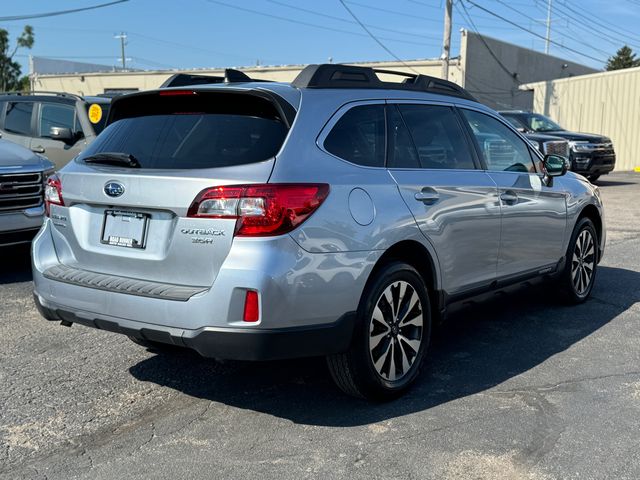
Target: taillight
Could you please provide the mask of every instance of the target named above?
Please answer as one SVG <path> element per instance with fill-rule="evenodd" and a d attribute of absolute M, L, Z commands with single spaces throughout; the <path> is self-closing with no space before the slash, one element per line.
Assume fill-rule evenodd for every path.
<path fill-rule="evenodd" d="M 237 219 L 235 234 L 239 236 L 273 236 L 289 232 L 305 221 L 322 203 L 329 193 L 329 184 L 251 184 L 247 185 L 221 186 L 206 189 L 200 192 L 188 210 L 188 216 L 198 218 L 218 218 Z"/>
<path fill-rule="evenodd" d="M 64 206 L 64 201 L 62 195 L 62 187 L 61 182 L 58 176 L 54 174 L 48 177 L 46 181 L 45 188 L 44 196 L 45 204 L 45 212 L 48 217 L 50 213 L 50 205 L 53 204 L 57 205 Z"/>

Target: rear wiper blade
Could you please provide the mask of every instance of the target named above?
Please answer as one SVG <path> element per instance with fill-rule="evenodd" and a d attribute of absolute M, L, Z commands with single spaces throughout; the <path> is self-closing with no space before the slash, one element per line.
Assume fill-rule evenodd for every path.
<path fill-rule="evenodd" d="M 140 168 L 141 166 L 136 157 L 130 154 L 117 152 L 101 152 L 86 157 L 82 160 L 86 163 L 105 164 L 107 165 L 122 166 L 130 168 Z"/>

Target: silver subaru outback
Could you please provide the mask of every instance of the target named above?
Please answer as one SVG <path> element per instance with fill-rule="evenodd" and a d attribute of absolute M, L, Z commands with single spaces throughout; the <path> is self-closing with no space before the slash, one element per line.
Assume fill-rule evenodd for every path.
<path fill-rule="evenodd" d="M 388 81 L 393 72 L 343 65 L 311 65 L 290 84 L 255 81 L 230 69 L 223 78 L 176 75 L 160 89 L 114 99 L 106 128 L 88 148 L 46 183 L 47 220 L 33 243 L 34 298 L 43 317 L 67 325 L 75 323 L 127 335 L 135 342 L 157 351 L 168 345 L 190 348 L 207 357 L 250 361 L 324 355 L 337 386 L 351 395 L 384 400 L 401 394 L 417 378 L 426 355 L 433 325 L 455 305 L 478 296 L 538 279 L 557 283 L 569 302 L 583 302 L 590 295 L 605 243 L 603 208 L 597 187 L 568 170 L 564 157 L 542 155 L 497 113 L 478 103 L 458 85 L 422 75 L 399 74 L 403 82 Z"/>

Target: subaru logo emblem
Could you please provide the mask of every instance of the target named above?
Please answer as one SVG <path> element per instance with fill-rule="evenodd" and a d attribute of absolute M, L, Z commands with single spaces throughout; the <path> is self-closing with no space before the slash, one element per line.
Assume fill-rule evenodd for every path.
<path fill-rule="evenodd" d="M 104 187 L 104 191 L 107 196 L 114 197 L 118 197 L 124 194 L 125 188 L 121 183 L 113 181 L 109 181 L 111 182 L 106 183 Z"/>

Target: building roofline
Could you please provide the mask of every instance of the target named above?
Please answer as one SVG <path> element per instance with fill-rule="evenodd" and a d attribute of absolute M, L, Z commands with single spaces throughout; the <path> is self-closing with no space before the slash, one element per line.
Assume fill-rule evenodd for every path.
<path fill-rule="evenodd" d="M 581 75 L 576 75 L 576 76 L 537 82 L 532 82 L 518 86 L 520 90 L 532 90 L 541 85 L 551 83 L 566 83 L 572 81 L 578 81 L 587 80 L 598 77 L 606 77 L 632 73 L 640 73 L 640 67 L 632 67 L 634 68 L 629 68 L 610 71 L 604 71 Z"/>
<path fill-rule="evenodd" d="M 39 78 L 55 78 L 76 77 L 80 75 L 87 77 L 109 75 L 117 76 L 138 75 L 154 75 L 163 74 L 172 75 L 176 73 L 198 74 L 215 73 L 223 72 L 227 67 L 214 67 L 210 68 L 174 69 L 148 70 L 116 71 L 106 71 L 52 74 L 34 74 Z M 361 66 L 380 65 L 390 68 L 395 68 L 429 66 L 436 66 L 441 64 L 441 60 L 437 59 L 412 59 L 414 60 L 396 61 L 376 61 L 344 62 L 345 64 Z M 274 72 L 290 69 L 302 69 L 309 64 L 286 64 L 282 65 L 249 66 L 231 67 L 246 72 L 254 72 L 265 73 Z M 461 60 L 458 57 L 450 59 L 450 63 L 454 65 Z"/>

